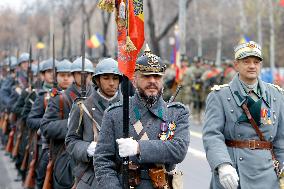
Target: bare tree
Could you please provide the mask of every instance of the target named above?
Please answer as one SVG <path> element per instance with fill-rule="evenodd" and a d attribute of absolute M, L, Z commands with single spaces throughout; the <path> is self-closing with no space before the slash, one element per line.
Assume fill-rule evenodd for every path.
<path fill-rule="evenodd" d="M 71 32 L 71 25 L 75 18 L 76 14 L 75 15 L 76 12 L 75 11 L 77 7 L 76 0 L 66 1 L 68 0 L 57 0 L 57 4 L 60 11 L 59 20 L 60 18 L 60 23 L 62 27 L 62 36 L 61 56 L 62 58 L 66 56 L 69 57 L 71 57 L 72 53 L 72 49 Z M 66 51 L 66 45 L 67 47 L 67 54 Z"/>
<path fill-rule="evenodd" d="M 92 18 L 96 9 L 97 5 L 97 1 L 93 1 L 85 2 L 85 0 L 81 0 L 82 18 L 82 34 L 85 33 L 85 25 L 87 29 L 87 38 L 90 39 L 92 35 L 91 24 Z M 88 53 L 91 57 L 92 55 L 92 48 L 88 48 Z"/>
<path fill-rule="evenodd" d="M 177 12 L 173 18 L 168 22 L 167 21 L 167 25 L 163 28 L 159 34 L 157 34 L 156 35 L 155 13 L 154 15 L 153 5 L 153 1 L 149 0 L 147 0 L 148 14 L 148 19 L 147 21 L 149 29 L 149 33 L 152 46 L 152 50 L 158 55 L 160 55 L 160 45 L 159 43 L 168 33 L 177 22 L 179 17 L 179 13 Z M 189 4 L 193 1 L 191 0 L 187 0 L 186 2 L 186 6 L 188 9 Z"/>

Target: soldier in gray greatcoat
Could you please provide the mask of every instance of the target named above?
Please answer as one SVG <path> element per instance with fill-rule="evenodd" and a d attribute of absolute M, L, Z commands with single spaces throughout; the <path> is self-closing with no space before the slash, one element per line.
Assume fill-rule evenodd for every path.
<path fill-rule="evenodd" d="M 121 97 L 121 94 L 119 90 L 119 84 L 122 78 L 118 68 L 118 62 L 110 58 L 108 58 L 100 61 L 96 67 L 93 77 L 94 89 L 92 94 L 85 101 L 76 101 L 73 105 L 68 122 L 68 129 L 65 141 L 67 148 L 67 150 L 70 154 L 78 163 L 75 172 L 77 189 L 86 189 L 97 188 L 96 180 L 94 175 L 93 158 L 96 146 L 98 133 L 100 129 L 102 118 L 105 110 L 112 104 L 119 101 Z"/>
<path fill-rule="evenodd" d="M 73 184 L 73 175 L 72 170 L 74 167 L 74 162 L 65 151 L 65 138 L 67 131 L 67 122 L 71 108 L 73 103 L 76 98 L 80 97 L 81 78 L 82 64 L 82 57 L 79 57 L 72 63 L 66 59 L 60 62 L 59 64 L 65 65 L 65 72 L 71 72 L 74 78 L 74 82 L 65 90 L 58 93 L 49 99 L 48 106 L 42 119 L 40 128 L 43 134 L 48 140 L 52 140 L 52 143 L 50 143 L 52 154 L 52 158 L 55 159 L 55 165 L 53 171 L 53 189 L 71 188 Z M 90 85 L 91 77 L 94 71 L 93 66 L 90 60 L 85 59 L 85 72 L 87 72 L 86 83 L 86 96 L 89 96 L 92 92 L 92 86 Z"/>
<path fill-rule="evenodd" d="M 134 79 L 134 85 L 136 89 L 135 95 L 130 99 L 129 106 L 129 115 L 130 119 L 129 132 L 129 138 L 123 138 L 123 109 L 121 103 L 114 105 L 107 109 L 104 115 L 98 142 L 96 149 L 94 158 L 95 174 L 100 189 L 121 189 L 123 185 L 121 180 L 122 176 L 122 157 L 129 156 L 132 167 L 140 167 L 140 169 L 135 169 L 135 175 L 139 176 L 130 180 L 137 180 L 141 179 L 141 182 L 129 183 L 137 189 L 149 189 L 154 188 L 151 180 L 150 173 L 154 170 L 159 170 L 161 177 L 156 177 L 157 181 L 161 183 L 162 187 L 166 187 L 170 183 L 164 180 L 168 179 L 169 172 L 175 168 L 175 164 L 182 162 L 187 153 L 189 144 L 189 110 L 183 104 L 173 102 L 167 103 L 162 99 L 163 77 L 166 67 L 158 56 L 152 54 L 149 49 L 137 60 Z"/>
<path fill-rule="evenodd" d="M 284 161 L 284 114 L 283 91 L 280 87 L 270 84 L 264 82 L 258 77 L 262 66 L 262 60 L 261 47 L 256 43 L 251 41 L 240 45 L 235 48 L 235 60 L 234 65 L 238 73 L 229 84 L 214 87 L 207 99 L 206 106 L 205 119 L 203 131 L 203 141 L 208 161 L 212 171 L 212 178 L 210 188 L 215 189 L 235 189 L 239 188 L 246 189 L 262 189 L 271 188 L 275 189 L 279 188 L 279 179 L 274 168 L 273 153 L 280 164 L 280 170 Z M 255 125 L 251 118 L 255 119 Z"/>
<path fill-rule="evenodd" d="M 44 60 L 41 64 L 41 74 L 42 72 L 44 78 L 44 82 L 42 87 L 38 92 L 30 110 L 29 114 L 26 118 L 26 124 L 30 132 L 36 133 L 40 127 L 40 122 L 44 114 L 48 101 L 49 100 L 52 87 L 53 79 L 53 64 L 52 59 Z M 39 141 L 39 157 L 38 164 L 36 168 L 36 188 L 42 188 L 46 170 L 47 162 L 48 164 L 48 144 L 46 139 L 42 134 L 41 137 Z M 55 60 L 56 64 L 59 61 Z M 31 137 L 33 136 L 28 136 Z"/>

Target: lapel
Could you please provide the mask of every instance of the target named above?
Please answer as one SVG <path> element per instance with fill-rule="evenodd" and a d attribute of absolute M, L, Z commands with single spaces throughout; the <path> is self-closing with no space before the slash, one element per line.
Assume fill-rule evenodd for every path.
<path fill-rule="evenodd" d="M 268 89 L 264 82 L 259 78 L 258 80 L 261 93 L 261 97 L 262 99 L 269 108 L 270 108 L 271 102 L 271 97 L 268 91 Z"/>
<path fill-rule="evenodd" d="M 236 103 L 239 107 L 245 102 L 248 96 L 244 89 L 243 88 L 240 81 L 239 80 L 239 74 L 236 74 L 232 80 L 229 84 L 229 87 L 232 95 Z"/>
<path fill-rule="evenodd" d="M 229 87 L 233 97 L 236 103 L 239 107 L 244 103 L 248 96 L 248 95 L 245 91 L 241 84 L 240 80 L 239 79 L 239 74 L 236 74 L 233 79 L 229 84 Z M 260 89 L 261 95 L 261 99 L 265 102 L 268 107 L 270 107 L 270 103 L 271 99 L 269 98 L 271 98 L 268 92 L 267 86 L 265 84 L 259 77 L 258 79 L 258 84 Z"/>

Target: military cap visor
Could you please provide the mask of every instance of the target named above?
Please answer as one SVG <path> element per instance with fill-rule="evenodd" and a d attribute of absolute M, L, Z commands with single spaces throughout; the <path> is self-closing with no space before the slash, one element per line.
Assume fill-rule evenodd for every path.
<path fill-rule="evenodd" d="M 236 47 L 234 51 L 235 51 L 235 59 L 238 60 L 244 59 L 244 58 L 252 56 L 259 58 L 262 62 L 263 59 L 260 45 L 252 41 L 249 41 L 251 42 L 241 44 Z"/>
<path fill-rule="evenodd" d="M 158 75 L 163 76 L 164 74 L 164 72 L 159 73 L 155 72 L 147 72 L 135 71 L 143 75 Z"/>

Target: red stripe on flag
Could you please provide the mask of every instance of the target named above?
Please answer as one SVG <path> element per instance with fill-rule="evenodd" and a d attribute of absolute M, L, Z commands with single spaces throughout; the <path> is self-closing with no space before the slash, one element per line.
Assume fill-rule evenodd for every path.
<path fill-rule="evenodd" d="M 129 17 L 128 34 L 131 40 L 135 46 L 137 50 L 132 51 L 130 52 L 126 52 L 125 48 L 127 33 L 127 29 L 124 27 L 118 27 L 118 62 L 119 70 L 131 80 L 132 79 L 134 74 L 137 56 L 141 49 L 144 43 L 144 21 L 138 17 L 143 13 L 143 6 L 136 7 L 134 7 L 133 0 L 128 0 L 129 6 Z M 135 0 L 137 5 L 137 1 L 143 4 L 143 0 Z M 123 0 L 118 0 L 118 4 L 119 6 L 122 1 Z M 134 14 L 136 13 L 137 15 Z"/>

